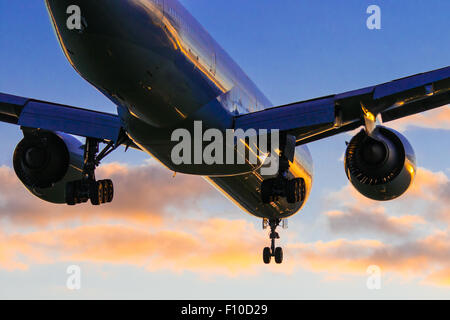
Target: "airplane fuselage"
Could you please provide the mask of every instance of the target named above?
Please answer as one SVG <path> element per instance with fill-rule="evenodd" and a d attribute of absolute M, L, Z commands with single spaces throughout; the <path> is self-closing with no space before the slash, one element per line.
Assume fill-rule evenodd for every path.
<path fill-rule="evenodd" d="M 283 199 L 267 204 L 262 204 L 259 190 L 262 179 L 258 165 L 248 163 L 244 165 L 208 164 L 189 164 L 175 165 L 171 159 L 171 151 L 176 142 L 171 141 L 171 133 L 178 128 L 185 128 L 192 132 L 194 121 L 201 121 L 204 129 L 215 128 L 224 131 L 233 127 L 233 116 L 261 110 L 273 106 L 270 102 L 240 68 L 189 13 L 175 0 L 132 0 L 110 1 L 72 0 L 45 0 L 60 43 L 68 60 L 79 74 L 115 103 L 124 128 L 131 139 L 140 147 L 173 171 L 204 176 L 227 196 L 247 212 L 262 218 L 286 218 L 298 212 L 307 200 L 292 205 Z M 301 177 L 305 179 L 307 196 L 311 190 L 312 180 L 312 158 L 306 146 L 298 146 L 296 150 L 295 160 L 288 172 L 291 177 Z M 81 30 L 70 30 L 67 26 L 67 7 L 77 5 L 81 9 L 82 25 Z"/>

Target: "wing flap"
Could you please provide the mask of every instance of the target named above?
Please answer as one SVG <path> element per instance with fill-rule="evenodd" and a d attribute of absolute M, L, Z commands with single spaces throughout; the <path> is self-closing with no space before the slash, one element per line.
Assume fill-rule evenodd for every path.
<path fill-rule="evenodd" d="M 381 112 L 383 122 L 387 122 L 411 115 L 429 110 L 440 107 L 449 103 L 450 101 L 450 90 L 441 94 L 436 94 L 432 96 L 426 98 L 420 99 L 407 103 L 393 106 L 388 108 Z"/>

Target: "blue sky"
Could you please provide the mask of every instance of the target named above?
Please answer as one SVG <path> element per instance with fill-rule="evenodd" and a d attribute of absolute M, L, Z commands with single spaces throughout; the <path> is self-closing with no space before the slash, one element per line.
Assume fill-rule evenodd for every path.
<path fill-rule="evenodd" d="M 448 219 L 434 220 L 431 210 L 439 210 L 448 218 L 450 211 L 434 206 L 439 200 L 418 187 L 408 197 L 385 204 L 367 203 L 349 191 L 341 158 L 350 135 L 344 134 L 326 140 L 312 143 L 310 147 L 315 163 L 315 180 L 310 199 L 302 212 L 290 219 L 288 231 L 281 231 L 287 261 L 302 260 L 278 270 L 274 267 L 263 268 L 259 250 L 268 243 L 264 230 L 259 230 L 260 222 L 240 211 L 219 194 L 209 192 L 204 182 L 198 182 L 204 189 L 192 203 L 187 196 L 188 206 L 178 206 L 170 197 L 162 209 L 145 202 L 140 209 L 163 210 L 168 220 L 162 223 L 164 230 L 183 230 L 185 223 L 190 233 L 197 234 L 196 223 L 208 229 L 211 218 L 225 219 L 220 224 L 233 226 L 241 221 L 249 228 L 249 235 L 261 235 L 263 240 L 257 243 L 256 261 L 251 263 L 235 257 L 237 270 L 249 268 L 250 275 L 235 270 L 230 266 L 223 272 L 199 253 L 199 259 L 204 259 L 204 266 L 180 267 L 154 267 L 124 259 L 95 261 L 85 258 L 57 259 L 64 247 L 58 247 L 49 255 L 53 258 L 36 261 L 29 257 L 24 258 L 25 269 L 0 268 L 0 297 L 91 298 L 334 298 L 450 297 L 450 282 L 425 280 L 434 272 L 425 262 L 422 269 L 409 264 L 381 267 L 387 270 L 381 290 L 371 291 L 367 289 L 365 268 L 355 269 L 339 262 L 337 269 L 329 270 L 322 265 L 336 260 L 319 260 L 330 253 L 319 246 L 343 239 L 349 241 L 379 241 L 392 250 L 431 238 L 443 237 L 449 239 Z M 346 91 L 449 65 L 450 39 L 448 34 L 450 5 L 449 1 L 278 1 L 231 1 L 182 0 L 186 7 L 237 62 L 275 105 Z M 114 105 L 80 77 L 67 62 L 54 35 L 43 1 L 16 1 L 0 0 L 0 92 L 8 93 L 110 112 L 116 111 Z M 450 148 L 448 119 L 433 110 L 428 124 L 419 126 L 420 117 L 399 125 L 414 147 L 419 164 L 425 170 L 418 180 L 439 191 L 448 184 Z M 14 184 L 12 188 L 21 194 L 18 200 L 36 207 L 36 214 L 51 210 L 56 221 L 42 225 L 31 213 L 22 217 L 31 219 L 29 223 L 14 219 L 7 206 L 0 204 L 0 235 L 18 234 L 25 237 L 31 232 L 52 232 L 69 233 L 85 226 L 121 225 L 137 227 L 137 221 L 121 216 L 105 221 L 100 215 L 90 219 L 78 211 L 94 212 L 89 208 L 74 211 L 45 205 Z M 0 165 L 4 169 L 2 178 L 11 176 L 12 153 L 21 136 L 20 130 L 13 125 L 0 124 Z M 116 162 L 130 174 L 139 168 L 164 175 L 163 170 L 147 162 L 148 156 L 140 152 L 119 150 L 106 160 L 109 164 Z M 364 211 L 376 214 L 388 221 L 409 221 L 405 230 L 392 234 L 372 223 L 359 228 L 357 218 L 365 218 Z M 65 269 L 70 263 L 81 264 L 83 271 L 83 288 L 78 293 L 65 289 Z M 381 7 L 382 30 L 367 30 L 366 25 L 366 9 L 372 3 Z M 329 212 L 340 211 L 352 218 L 357 206 L 363 212 L 348 224 L 354 227 L 355 232 L 333 228 L 336 217 Z M 450 269 L 450 263 L 422 253 L 431 264 L 442 263 L 440 271 Z M 144 228 L 154 230 L 152 224 L 144 219 Z M 166 177 L 159 181 L 169 184 L 171 175 L 169 171 Z M 149 199 L 158 199 L 158 194 L 148 194 Z M 126 181 L 126 175 L 116 174 L 119 179 Z M 59 221 L 59 211 L 66 219 Z M 190 176 L 184 183 L 193 183 Z M 181 260 L 188 265 L 191 260 Z"/>

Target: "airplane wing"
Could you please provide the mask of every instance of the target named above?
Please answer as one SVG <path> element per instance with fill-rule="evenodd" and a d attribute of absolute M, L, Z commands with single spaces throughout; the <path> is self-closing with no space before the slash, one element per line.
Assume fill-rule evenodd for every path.
<path fill-rule="evenodd" d="M 343 93 L 271 108 L 256 112 L 242 115 L 235 117 L 235 129 L 278 129 L 296 136 L 296 144 L 300 145 L 334 135 L 343 132 L 355 129 L 364 124 L 364 116 L 368 111 L 372 115 L 381 115 L 382 121 L 387 122 L 442 106 L 450 103 L 450 66 L 444 68 L 399 79 L 382 84 Z"/>
<path fill-rule="evenodd" d="M 261 111 L 242 115 L 234 117 L 234 129 L 276 129 L 293 134 L 296 138 L 297 145 L 303 144 L 357 128 L 364 124 L 364 110 L 376 115 L 380 113 L 383 123 L 442 106 L 450 103 L 450 66 L 444 68 L 399 79 L 386 83 L 343 93 L 266 109 Z M 113 141 L 117 141 L 121 131 L 120 118 L 116 115 L 0 93 L 0 121 L 17 124 L 24 127 L 39 128 L 54 131 L 61 131 L 71 134 Z"/>
<path fill-rule="evenodd" d="M 59 131 L 75 135 L 109 141 L 118 142 L 122 132 L 122 126 L 118 115 L 94 111 L 60 104 L 0 93 L 0 121 L 20 125 L 21 127 L 38 128 L 53 131 Z M 134 148 L 139 149 L 130 139 L 122 143 Z"/>

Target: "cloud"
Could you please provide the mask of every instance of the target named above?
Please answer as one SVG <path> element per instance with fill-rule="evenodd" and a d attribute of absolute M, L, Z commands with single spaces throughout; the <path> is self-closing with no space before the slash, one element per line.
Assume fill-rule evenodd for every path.
<path fill-rule="evenodd" d="M 444 286 L 449 285 L 450 249 L 449 219 L 450 215 L 450 191 L 448 175 L 441 171 L 434 172 L 419 166 L 414 183 L 406 193 L 396 200 L 388 203 L 370 200 L 359 194 L 350 183 L 339 190 L 325 196 L 325 205 L 331 208 L 321 216 L 331 233 L 328 237 L 334 234 L 344 235 L 349 238 L 333 239 L 327 242 L 319 241 L 311 243 L 291 243 L 290 248 L 295 251 L 295 260 L 304 262 L 303 267 L 311 271 L 326 273 L 327 277 L 345 274 L 363 275 L 368 265 L 377 265 L 385 272 L 391 272 L 400 277 L 418 279 L 424 284 L 440 285 Z"/>
<path fill-rule="evenodd" d="M 425 219 L 439 223 L 443 222 L 450 226 L 450 180 L 447 175 L 447 174 L 441 171 L 437 172 L 433 172 L 424 168 L 419 168 L 415 181 L 409 190 L 408 190 L 404 200 L 406 206 L 422 200 L 425 203 L 423 215 Z"/>
<path fill-rule="evenodd" d="M 117 182 L 117 196 L 113 204 L 95 208 L 89 205 L 77 207 L 59 206 L 44 203 L 27 192 L 17 179 L 11 168 L 0 167 L 0 205 L 1 209 L 0 230 L 0 268 L 4 270 L 26 270 L 38 264 L 51 264 L 60 262 L 126 265 L 154 272 L 166 271 L 176 273 L 193 272 L 202 277 L 221 275 L 232 277 L 259 275 L 265 272 L 293 273 L 301 269 L 326 275 L 327 279 L 342 275 L 364 275 L 368 266 L 374 264 L 379 265 L 383 272 L 390 272 L 399 276 L 420 279 L 425 284 L 446 285 L 450 266 L 450 240 L 448 231 L 434 227 L 423 212 L 412 207 L 413 203 L 423 201 L 449 213 L 443 201 L 448 201 L 448 176 L 444 173 L 418 168 L 416 183 L 407 194 L 396 202 L 397 208 L 393 210 L 358 194 L 350 184 L 325 197 L 331 208 L 322 215 L 329 227 L 326 241 L 310 242 L 293 237 L 283 237 L 286 258 L 282 265 L 271 264 L 267 266 L 262 263 L 262 248 L 268 244 L 267 234 L 256 229 L 254 224 L 245 220 L 216 218 L 209 216 L 198 219 L 198 214 L 190 217 L 184 212 L 195 210 L 200 214 L 205 209 L 196 199 L 218 195 L 217 191 L 199 177 L 178 175 L 175 179 L 170 172 L 151 163 L 135 167 L 112 162 L 99 170 L 99 178 L 110 177 Z M 413 232 L 419 227 L 431 228 L 427 234 Z M 175 207 L 179 214 L 173 216 L 170 209 Z M 215 203 L 225 200 L 218 196 Z M 337 234 L 348 238 L 333 238 Z M 393 241 L 384 241 L 386 236 Z"/>
<path fill-rule="evenodd" d="M 427 283 L 435 283 L 446 284 L 441 282 L 448 274 L 442 272 L 450 267 L 450 239 L 448 232 L 438 231 L 431 235 L 423 238 L 396 244 L 387 244 L 377 240 L 353 240 L 339 239 L 326 242 L 320 241 L 308 244 L 293 244 L 289 246 L 297 261 L 302 261 L 303 266 L 314 272 L 319 272 L 361 275 L 365 274 L 366 268 L 371 265 L 376 265 L 380 267 L 383 273 L 392 272 L 403 277 L 425 279 Z"/>
<path fill-rule="evenodd" d="M 359 240 L 336 239 L 327 242 L 319 241 L 311 243 L 297 242 L 288 243 L 285 247 L 286 259 L 283 265 L 263 266 L 260 255 L 261 244 L 265 242 L 264 236 L 247 222 L 240 220 L 211 219 L 203 222 L 199 228 L 192 229 L 189 223 L 183 223 L 183 227 L 159 228 L 155 231 L 119 225 L 101 225 L 83 226 L 67 229 L 46 230 L 37 232 L 0 235 L 3 246 L 0 250 L 0 268 L 7 270 L 25 270 L 38 264 L 66 263 L 70 264 L 83 263 L 126 265 L 145 269 L 151 272 L 167 271 L 176 273 L 193 272 L 204 278 L 220 275 L 231 277 L 260 275 L 264 270 L 273 272 L 292 273 L 300 269 L 324 274 L 330 279 L 334 275 L 351 275 L 364 276 L 368 265 L 376 265 L 380 267 L 383 274 L 392 273 L 402 278 L 417 279 L 425 284 L 449 286 L 447 269 L 450 269 L 450 239 L 446 233 L 437 233 L 426 238 L 398 244 L 386 244 L 378 240 L 363 239 Z"/>
<path fill-rule="evenodd" d="M 450 105 L 446 105 L 439 108 L 434 109 L 421 113 L 416 114 L 411 116 L 402 118 L 391 122 L 389 122 L 389 127 L 399 131 L 404 131 L 411 127 L 418 127 L 425 128 L 446 130 L 450 130 Z"/>
<path fill-rule="evenodd" d="M 450 181 L 446 174 L 442 171 L 434 172 L 425 168 L 419 167 L 414 182 L 408 191 L 406 195 L 410 198 L 414 198 L 419 197 L 428 200 L 438 201 L 442 200 L 446 202 L 450 200 Z"/>
<path fill-rule="evenodd" d="M 450 287 L 450 266 L 445 268 L 437 271 L 431 274 L 422 281 L 426 284 L 429 284 L 437 286 Z"/>
<path fill-rule="evenodd" d="M 167 270 L 174 272 L 193 271 L 202 274 L 226 274 L 231 275 L 254 271 L 249 265 L 259 265 L 261 246 L 267 240 L 264 234 L 255 230 L 253 224 L 240 220 L 228 220 L 205 217 L 198 219 L 202 210 L 200 200 L 205 199 L 225 202 L 218 192 L 200 177 L 178 174 L 174 178 L 172 172 L 154 163 L 148 162 L 139 166 L 130 166 L 118 163 L 112 163 L 99 167 L 97 178 L 111 178 L 115 183 L 115 201 L 111 204 L 95 207 L 89 204 L 77 206 L 53 205 L 40 200 L 26 190 L 9 167 L 0 167 L 0 258 L 0 268 L 7 270 L 25 270 L 36 264 L 49 264 L 63 261 L 120 264 L 131 265 L 153 271 Z M 188 218 L 189 211 L 194 211 L 196 220 Z"/>
<path fill-rule="evenodd" d="M 202 222 L 183 221 L 169 227 L 165 225 L 153 230 L 122 225 L 87 225 L 74 228 L 53 229 L 27 233 L 0 234 L 2 245 L 0 252 L 0 267 L 9 270 L 21 269 L 25 270 L 31 265 L 45 263 L 68 262 L 72 263 L 83 262 L 131 265 L 153 271 L 168 271 L 177 272 L 192 271 L 201 274 L 223 274 L 231 276 L 238 274 L 252 273 L 259 263 L 259 248 L 264 236 L 261 232 L 257 232 L 253 225 L 243 220 L 210 219 Z"/>
<path fill-rule="evenodd" d="M 372 208 L 363 208 L 353 206 L 347 207 L 345 211 L 330 211 L 326 213 L 328 223 L 331 231 L 335 233 L 360 233 L 367 234 L 373 232 L 376 234 L 383 234 L 399 236 L 404 236 L 410 233 L 416 224 L 423 224 L 424 221 L 422 217 L 411 215 L 407 215 L 396 217 L 387 215 L 384 208 L 380 206 Z"/>
<path fill-rule="evenodd" d="M 450 269 L 450 237 L 446 231 L 438 231 L 429 236 L 394 244 L 388 244 L 378 240 L 364 239 L 353 240 L 341 239 L 308 243 L 297 241 L 290 242 L 285 246 L 286 258 L 284 265 L 263 265 L 260 254 L 262 244 L 266 241 L 265 236 L 250 223 L 242 220 L 210 219 L 202 222 L 182 221 L 180 225 L 160 226 L 155 230 L 119 225 L 90 225 L 73 228 L 43 230 L 35 232 L 0 235 L 3 246 L 0 250 L 0 268 L 8 270 L 25 270 L 33 265 L 65 262 L 70 263 L 121 264 L 145 269 L 150 272 L 167 271 L 176 273 L 193 272 L 202 277 L 221 275 L 232 277 L 257 275 L 264 271 L 291 273 L 301 269 L 317 273 L 324 273 L 329 277 L 333 275 L 364 275 L 369 265 L 378 265 L 384 274 L 391 273 L 404 278 L 417 279 L 427 284 L 447 285 L 448 274 L 445 270 Z"/>
<path fill-rule="evenodd" d="M 411 186 L 406 193 L 394 201 L 385 203 L 372 200 L 363 196 L 349 183 L 338 191 L 328 194 L 325 198 L 327 205 L 332 208 L 324 213 L 326 223 L 333 233 L 345 233 L 351 235 L 356 233 L 363 234 L 402 236 L 410 235 L 414 228 L 420 225 L 425 225 L 429 222 L 450 222 L 450 180 L 443 171 L 434 172 L 425 168 L 419 167 L 416 171 L 416 177 Z"/>
<path fill-rule="evenodd" d="M 195 209 L 200 198 L 218 196 L 218 192 L 200 177 L 179 174 L 173 177 L 173 173 L 153 162 L 148 162 L 138 166 L 129 166 L 124 164 L 112 163 L 101 166 L 97 172 L 98 179 L 109 178 L 113 179 L 115 190 L 115 198 L 113 203 L 100 206 L 92 206 L 88 203 L 73 207 L 64 205 L 51 204 L 40 200 L 30 193 L 21 183 L 11 168 L 4 166 L 0 167 L 0 220 L 7 220 L 14 224 L 20 225 L 43 226 L 76 220 L 85 223 L 92 220 L 109 218 L 125 221 L 133 221 L 141 223 L 158 223 L 163 215 L 168 215 L 171 207 L 183 212 L 187 208 Z"/>

